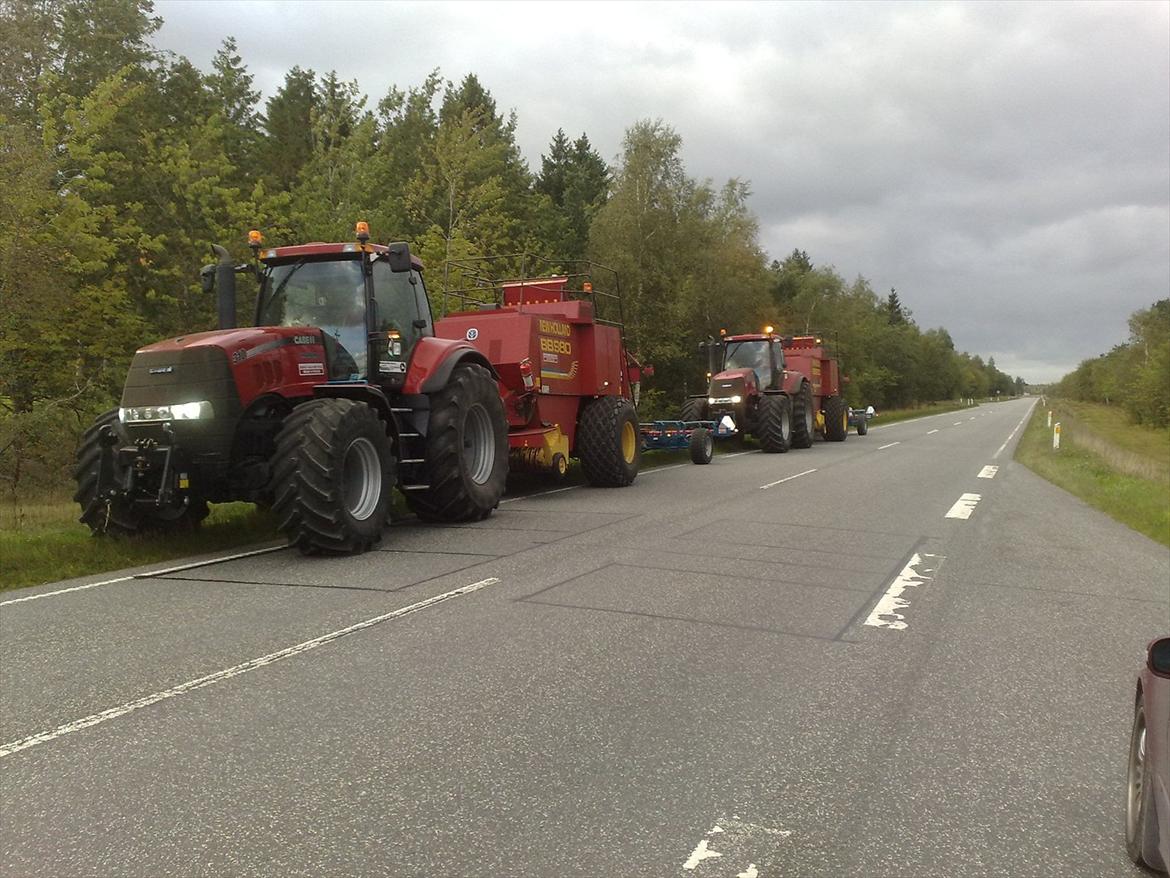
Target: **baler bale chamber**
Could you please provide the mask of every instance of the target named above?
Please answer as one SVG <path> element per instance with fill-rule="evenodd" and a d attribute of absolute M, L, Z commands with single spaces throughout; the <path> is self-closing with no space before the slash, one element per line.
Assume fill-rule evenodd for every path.
<path fill-rule="evenodd" d="M 630 382 L 630 361 L 626 352 L 619 282 L 614 270 L 586 261 L 555 261 L 522 255 L 448 261 L 434 303 L 442 315 L 435 328 L 437 336 L 468 341 L 484 354 L 496 369 L 509 427 L 510 471 L 564 475 L 570 458 L 579 459 L 590 483 L 602 486 L 624 486 L 635 478 L 641 452 Z"/>

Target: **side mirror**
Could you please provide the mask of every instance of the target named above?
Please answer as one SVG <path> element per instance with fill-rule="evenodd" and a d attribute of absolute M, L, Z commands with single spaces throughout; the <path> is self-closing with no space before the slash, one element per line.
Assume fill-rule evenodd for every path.
<path fill-rule="evenodd" d="M 386 257 L 387 261 L 392 272 L 398 273 L 409 272 L 412 267 L 412 262 L 411 257 L 407 243 L 403 242 L 396 242 L 389 245 Z"/>
<path fill-rule="evenodd" d="M 209 295 L 214 292 L 216 265 L 214 264 L 203 265 L 200 271 L 200 279 L 202 291 L 205 295 Z"/>
<path fill-rule="evenodd" d="M 1155 675 L 1166 678 L 1170 678 L 1170 637 L 1154 640 L 1148 649 L 1148 666 Z"/>
<path fill-rule="evenodd" d="M 421 318 L 417 318 L 412 321 L 412 327 L 416 329 L 425 329 L 428 324 L 428 320 Z"/>

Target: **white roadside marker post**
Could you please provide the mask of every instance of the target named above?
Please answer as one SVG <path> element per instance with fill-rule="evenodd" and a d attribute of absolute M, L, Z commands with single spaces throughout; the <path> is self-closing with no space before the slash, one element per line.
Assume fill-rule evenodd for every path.
<path fill-rule="evenodd" d="M 1050 429 L 1052 426 L 1052 411 L 1048 409 L 1047 416 L 1047 425 Z"/>
<path fill-rule="evenodd" d="M 1061 425 L 1058 421 L 1053 428 L 1053 450 L 1059 450 L 1060 446 L 1061 430 Z"/>

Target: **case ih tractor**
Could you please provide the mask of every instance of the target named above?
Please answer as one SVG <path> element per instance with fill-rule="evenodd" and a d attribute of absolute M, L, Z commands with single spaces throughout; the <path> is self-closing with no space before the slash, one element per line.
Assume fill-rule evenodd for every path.
<path fill-rule="evenodd" d="M 181 336 L 143 347 L 133 357 L 119 409 L 104 414 L 83 437 L 75 473 L 82 520 L 96 534 L 165 530 L 196 524 L 207 515 L 207 503 L 240 500 L 270 504 L 288 541 L 306 553 L 362 551 L 378 540 L 387 519 L 390 489 L 397 484 L 421 519 L 451 521 L 480 519 L 490 515 L 505 487 L 509 431 L 495 370 L 483 352 L 463 338 L 445 338 L 435 331 L 419 264 L 404 244 L 370 245 L 368 226 L 359 222 L 355 242 L 265 248 L 257 231 L 249 236 L 257 264 L 234 266 L 224 248 L 215 247 L 220 263 L 204 269 L 204 288 L 217 288 L 220 330 Z M 253 272 L 260 280 L 252 327 L 235 328 L 235 274 Z"/>
<path fill-rule="evenodd" d="M 601 487 L 624 487 L 634 482 L 640 465 L 641 443 L 630 381 L 643 367 L 628 355 L 624 343 L 620 291 L 615 272 L 602 266 L 581 261 L 567 263 L 568 270 L 551 276 L 529 277 L 529 272 L 553 264 L 530 256 L 507 256 L 448 262 L 442 306 L 452 303 L 458 310 L 446 314 L 436 325 L 437 336 L 474 345 L 497 369 L 507 422 L 511 470 L 563 476 L 570 458 L 577 458 L 589 484 Z M 595 275 L 610 281 L 609 291 L 594 286 Z M 497 277 L 505 265 L 516 270 L 510 280 Z"/>
<path fill-rule="evenodd" d="M 767 453 L 786 452 L 791 447 L 808 448 L 818 432 L 831 441 L 844 441 L 848 428 L 848 408 L 840 394 L 840 378 L 837 360 L 827 353 L 819 338 L 810 336 L 780 338 L 767 326 L 763 334 L 721 335 L 719 340 L 710 339 L 701 346 L 707 349 L 710 381 L 707 395 L 687 397 L 680 418 L 685 422 L 714 421 L 716 436 L 752 434 Z"/>

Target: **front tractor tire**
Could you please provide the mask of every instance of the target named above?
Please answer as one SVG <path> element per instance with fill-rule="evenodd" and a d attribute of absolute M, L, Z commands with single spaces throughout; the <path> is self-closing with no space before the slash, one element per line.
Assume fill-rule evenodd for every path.
<path fill-rule="evenodd" d="M 838 396 L 833 396 L 824 400 L 825 436 L 828 441 L 845 441 L 848 434 L 848 408 L 842 398 Z"/>
<path fill-rule="evenodd" d="M 793 401 L 793 423 L 791 447 L 801 449 L 812 447 L 815 432 L 815 417 L 811 386 L 806 382 L 801 384 L 800 389 Z"/>
<path fill-rule="evenodd" d="M 632 484 L 639 472 L 641 445 L 636 412 L 631 402 L 621 397 L 605 396 L 594 399 L 585 405 L 579 419 L 576 446 L 586 480 L 595 487 L 624 487 Z"/>
<path fill-rule="evenodd" d="M 790 398 L 783 394 L 766 394 L 760 400 L 758 412 L 759 425 L 757 437 L 761 444 L 763 451 L 767 453 L 786 453 L 792 444 L 792 411 Z"/>
<path fill-rule="evenodd" d="M 684 400 L 681 411 L 680 420 L 686 422 L 706 420 L 706 399 L 702 397 L 690 397 Z"/>
<path fill-rule="evenodd" d="M 459 522 L 486 519 L 497 506 L 504 491 L 508 470 L 507 422 L 497 383 L 488 370 L 480 365 L 469 363 L 456 366 L 446 385 L 431 396 L 431 408 L 425 451 L 428 488 L 407 493 L 407 502 L 412 511 L 423 521 Z"/>
<path fill-rule="evenodd" d="M 289 544 L 308 554 L 347 554 L 365 551 L 380 540 L 387 518 L 390 493 L 395 481 L 395 460 L 384 422 L 371 407 L 354 399 L 316 399 L 299 405 L 285 420 L 277 436 L 272 478 L 273 510 Z"/>
<path fill-rule="evenodd" d="M 116 408 L 100 415 L 82 437 L 76 455 L 75 477 L 77 488 L 73 499 L 80 504 L 81 512 L 79 521 L 87 525 L 94 536 L 130 536 L 148 531 L 169 532 L 195 529 L 209 514 L 207 502 L 190 494 L 182 502 L 166 507 L 135 503 L 121 491 L 111 496 L 98 496 L 98 485 L 104 439 L 112 429 L 117 445 L 128 444 L 121 427 Z"/>

